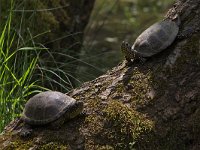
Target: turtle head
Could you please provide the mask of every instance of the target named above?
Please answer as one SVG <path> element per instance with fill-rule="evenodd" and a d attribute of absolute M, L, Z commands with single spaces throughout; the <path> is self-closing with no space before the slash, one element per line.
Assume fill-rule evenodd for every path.
<path fill-rule="evenodd" d="M 123 41 L 121 45 L 121 51 L 124 53 L 126 53 L 126 51 L 131 51 L 131 46 L 128 42 L 124 41 Z"/>
<path fill-rule="evenodd" d="M 83 108 L 83 102 L 77 101 L 72 105 L 71 105 L 66 113 L 67 115 L 66 114 L 67 118 L 66 119 L 68 120 L 74 118 L 80 114 L 81 112 L 82 114 Z"/>
<path fill-rule="evenodd" d="M 127 61 L 132 61 L 130 60 L 134 58 L 134 52 L 130 49 L 132 49 L 130 44 L 128 42 L 124 41 L 123 41 L 121 45 L 121 50 L 123 54 L 124 54 Z"/>

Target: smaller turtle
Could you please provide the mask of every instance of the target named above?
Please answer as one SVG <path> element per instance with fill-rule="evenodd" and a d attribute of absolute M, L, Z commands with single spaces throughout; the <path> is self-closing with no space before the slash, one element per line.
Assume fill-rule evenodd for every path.
<path fill-rule="evenodd" d="M 124 53 L 125 57 L 128 62 L 131 62 L 132 59 L 139 59 L 143 61 L 145 60 L 145 58 L 151 57 L 156 54 L 162 51 L 172 44 L 176 37 L 178 33 L 179 29 L 180 20 L 178 15 L 176 16 L 175 16 L 173 20 L 168 19 L 164 20 L 161 21 L 154 24 L 148 28 L 137 38 L 132 46 L 127 42 L 122 41 L 121 48 L 122 53 Z"/>
<path fill-rule="evenodd" d="M 42 92 L 30 98 L 26 104 L 21 118 L 24 123 L 24 125 L 20 131 L 20 135 L 23 137 L 29 136 L 32 132 L 32 127 L 37 126 L 47 126 L 53 129 L 56 129 L 62 126 L 63 123 L 75 117 L 80 114 L 83 110 L 83 102 L 77 101 L 74 99 L 60 92 L 54 91 L 45 91 L 47 92 Z"/>

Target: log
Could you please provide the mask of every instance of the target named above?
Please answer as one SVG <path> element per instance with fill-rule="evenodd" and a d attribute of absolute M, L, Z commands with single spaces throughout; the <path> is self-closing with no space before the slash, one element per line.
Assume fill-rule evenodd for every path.
<path fill-rule="evenodd" d="M 81 149 L 91 150 L 95 149 L 108 150 L 119 149 L 156 150 L 161 150 L 166 149 L 175 150 L 179 149 L 196 150 L 200 149 L 200 100 L 200 39 L 200 35 L 199 31 L 200 23 L 200 0 L 178 0 L 166 14 L 165 18 L 172 18 L 178 14 L 181 21 L 179 33 L 174 43 L 162 52 L 151 58 L 143 64 L 135 62 L 129 65 L 124 61 L 105 74 L 92 81 L 85 83 L 80 87 L 66 94 L 84 102 L 84 114 L 64 124 L 62 128 L 58 130 L 50 130 L 45 127 L 35 128 L 33 136 L 26 138 L 20 138 L 17 133 L 23 125 L 18 119 L 15 120 L 8 125 L 0 137 L 0 148 L 5 149 L 72 149 L 72 150 Z"/>

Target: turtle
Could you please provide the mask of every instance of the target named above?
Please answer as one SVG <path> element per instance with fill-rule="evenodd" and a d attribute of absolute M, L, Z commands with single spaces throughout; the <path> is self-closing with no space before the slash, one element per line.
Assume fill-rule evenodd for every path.
<path fill-rule="evenodd" d="M 144 61 L 148 58 L 162 51 L 172 44 L 175 39 L 177 35 L 179 30 L 180 20 L 178 15 L 171 20 L 172 19 L 166 19 L 158 22 L 152 25 L 140 34 L 137 38 L 132 46 L 127 42 L 123 41 L 121 45 L 121 50 L 123 54 L 124 52 L 125 57 L 128 62 L 131 62 L 131 60 L 138 59 Z"/>
<path fill-rule="evenodd" d="M 37 94 L 29 99 L 25 105 L 25 107 L 22 114 L 21 119 L 24 123 L 24 125 L 21 130 L 20 132 L 20 136 L 25 137 L 31 135 L 33 127 L 40 126 L 50 127 L 52 129 L 56 129 L 60 128 L 63 124 L 65 122 L 73 118 L 74 118 L 81 113 L 82 113 L 83 109 L 83 102 L 77 101 L 73 98 L 68 96 L 67 95 L 57 91 L 47 91 Z"/>

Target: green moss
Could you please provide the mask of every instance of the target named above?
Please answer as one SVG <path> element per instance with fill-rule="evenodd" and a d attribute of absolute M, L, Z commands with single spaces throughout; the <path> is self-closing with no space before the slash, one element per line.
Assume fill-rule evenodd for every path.
<path fill-rule="evenodd" d="M 8 150 L 12 150 L 14 149 L 19 150 L 24 149 L 24 150 L 28 149 L 32 147 L 34 147 L 33 142 L 29 141 L 31 142 L 27 142 L 15 141 L 14 143 L 13 141 L 11 145 L 10 143 L 10 146 L 6 149 Z M 67 150 L 67 147 L 63 145 L 58 144 L 60 143 L 51 142 L 46 144 L 45 144 L 41 146 L 36 145 L 38 146 L 36 147 L 39 147 L 40 150 Z"/>
<path fill-rule="evenodd" d="M 115 149 L 111 146 L 107 145 L 103 146 L 97 146 L 97 149 L 100 150 L 113 150 Z"/>
<path fill-rule="evenodd" d="M 111 100 L 108 105 L 104 110 L 105 116 L 104 120 L 105 122 L 105 128 L 107 125 L 107 129 L 105 133 L 106 138 L 115 143 L 114 147 L 119 148 L 128 148 L 130 143 L 134 142 L 140 135 L 141 134 L 148 132 L 153 128 L 153 122 L 149 120 L 142 114 L 124 105 L 120 102 L 112 100 Z"/>
<path fill-rule="evenodd" d="M 145 72 L 145 73 L 140 71 L 138 68 L 134 68 L 133 73 L 131 76 L 129 81 L 127 85 L 125 86 L 124 87 L 124 83 L 118 84 L 117 87 L 116 92 L 117 96 L 116 97 L 121 95 L 123 97 L 125 92 L 126 93 L 130 95 L 131 95 L 130 103 L 131 103 L 132 108 L 133 108 L 138 105 L 141 106 L 146 105 L 151 99 L 152 101 L 152 97 L 151 97 L 147 94 L 151 91 L 152 87 L 152 78 L 151 71 Z"/>
<path fill-rule="evenodd" d="M 43 150 L 68 150 L 68 147 L 65 146 L 60 144 L 60 143 L 51 142 L 49 143 L 48 143 L 44 145 L 43 145 L 38 149 Z"/>
<path fill-rule="evenodd" d="M 132 138 L 134 139 L 137 138 L 140 133 L 148 130 L 152 128 L 153 127 L 153 123 L 149 120 L 144 118 L 146 117 L 145 116 L 134 110 L 124 105 L 120 102 L 112 100 L 111 100 L 108 105 L 104 110 L 106 117 L 106 121 L 112 122 L 113 126 L 114 126 L 120 129 L 119 132 L 123 134 L 127 134 L 127 130 L 129 135 L 130 132 Z"/>
<path fill-rule="evenodd" d="M 135 97 L 133 97 L 133 99 L 138 101 L 139 103 L 143 103 L 146 98 L 147 98 L 146 95 L 147 93 L 150 89 L 150 85 L 151 83 L 149 79 L 150 79 L 150 74 L 146 73 L 145 75 L 144 73 L 137 71 L 135 71 L 132 78 L 131 79 L 130 83 L 133 85 L 134 85 L 134 89 L 133 90 Z"/>
<path fill-rule="evenodd" d="M 25 150 L 31 148 L 33 146 L 33 142 L 31 141 L 24 141 L 20 140 L 16 140 L 10 144 L 9 143 L 9 147 L 6 147 L 6 150 L 13 150 L 14 149 L 19 150 L 24 149 Z"/>
<path fill-rule="evenodd" d="M 90 106 L 86 109 L 89 110 L 91 114 L 87 116 L 81 130 L 83 130 L 87 128 L 87 134 L 90 134 L 87 138 L 86 147 L 86 149 L 103 149 L 107 150 L 116 149 L 124 149 L 128 148 L 130 144 L 134 141 L 142 134 L 149 132 L 153 127 L 153 122 L 149 120 L 142 114 L 138 112 L 115 100 L 109 100 L 108 102 L 102 103 L 100 100 L 96 99 L 98 100 L 88 100 L 88 106 Z M 101 143 L 98 142 L 100 139 Z"/>
<path fill-rule="evenodd" d="M 41 146 L 40 144 L 36 144 L 36 146 L 33 141 L 34 140 L 24 140 L 24 141 L 19 139 L 15 139 L 13 143 L 12 141 L 11 145 L 10 143 L 9 146 L 4 149 L 9 150 L 14 150 L 12 149 L 19 150 L 27 150 L 33 147 L 34 147 L 34 144 L 38 149 L 43 150 L 67 150 L 68 148 L 69 147 L 60 143 L 56 142 L 41 143 Z"/>
<path fill-rule="evenodd" d="M 100 106 L 100 101 L 97 99 L 93 100 L 88 100 L 87 110 L 91 113 L 91 114 L 86 117 L 85 119 L 85 123 L 84 123 L 89 130 L 89 132 L 94 133 L 96 133 L 101 130 L 103 126 L 102 125 L 100 121 L 101 120 L 101 116 L 96 114 L 93 114 L 93 112 L 96 112 Z"/>

